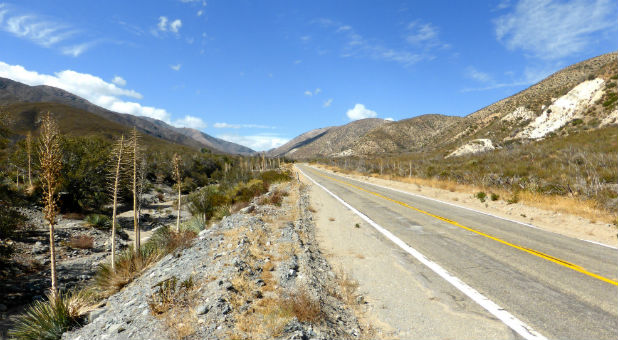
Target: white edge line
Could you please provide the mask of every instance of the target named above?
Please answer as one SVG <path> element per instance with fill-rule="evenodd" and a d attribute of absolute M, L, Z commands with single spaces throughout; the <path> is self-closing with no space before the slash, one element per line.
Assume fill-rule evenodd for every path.
<path fill-rule="evenodd" d="M 594 244 L 605 247 L 618 250 L 618 247 L 605 244 L 600 242 L 564 235 L 550 230 L 544 229 L 534 225 L 519 221 L 495 215 L 490 213 L 477 210 L 467 207 L 455 204 L 437 199 L 424 196 L 412 193 L 402 190 L 394 188 L 388 187 L 373 183 L 369 183 L 360 181 L 359 180 L 342 176 L 343 177 L 353 181 L 361 182 L 361 183 L 385 189 L 394 191 L 412 196 L 429 200 L 437 202 L 459 208 L 471 211 L 489 216 L 503 220 L 515 223 L 528 227 L 540 230 L 554 234 L 591 243 Z M 316 170 L 320 170 L 308 165 L 307 166 L 312 168 Z"/>
<path fill-rule="evenodd" d="M 383 235 L 419 261 L 485 309 L 505 324 L 524 338 L 528 340 L 546 340 L 547 338 L 537 332 L 520 320 L 468 285 L 458 278 L 452 275 L 446 270 L 436 263 L 432 261 L 387 230 L 353 207 L 310 177 L 298 167 L 297 168 L 302 174 L 345 206 L 372 226 Z"/>

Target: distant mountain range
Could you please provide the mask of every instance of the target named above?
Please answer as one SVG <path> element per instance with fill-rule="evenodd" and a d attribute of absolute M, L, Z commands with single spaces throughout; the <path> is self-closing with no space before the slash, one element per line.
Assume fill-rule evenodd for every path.
<path fill-rule="evenodd" d="M 377 119 L 367 119 L 354 121 L 345 125 L 312 130 L 300 135 L 281 147 L 268 151 L 267 155 L 299 159 L 357 156 L 394 155 L 412 152 L 438 152 L 447 158 L 491 150 L 516 143 L 526 143 L 555 135 L 564 136 L 580 131 L 600 128 L 618 122 L 618 112 L 617 108 L 618 53 L 614 52 L 583 61 L 558 71 L 540 82 L 514 95 L 499 101 L 464 117 L 434 114 L 423 115 L 394 122 Z"/>
<path fill-rule="evenodd" d="M 61 105 L 47 106 L 49 110 L 51 106 L 57 115 L 70 111 L 71 115 L 65 115 L 67 119 L 75 119 L 86 118 L 90 115 L 84 113 L 94 114 L 104 120 L 97 120 L 102 129 L 109 128 L 115 131 L 117 127 L 116 124 L 124 129 L 128 129 L 135 126 L 141 133 L 173 143 L 196 149 L 206 148 L 217 153 L 248 155 L 255 154 L 253 150 L 247 147 L 216 138 L 197 130 L 189 128 L 176 128 L 162 121 L 146 117 L 130 115 L 111 111 L 95 105 L 83 98 L 58 88 L 44 85 L 36 86 L 31 86 L 5 78 L 0 78 L 0 105 L 8 107 L 15 115 L 19 116 L 26 112 L 30 112 L 38 106 L 50 103 Z M 83 126 L 89 120 L 85 119 L 77 125 Z M 65 124 L 72 124 L 77 122 L 65 121 Z M 26 111 L 17 112 L 16 108 L 20 108 Z M 79 116 L 79 111 L 83 112 L 83 117 Z M 111 125 L 104 121 L 115 123 Z M 21 128 L 27 129 L 26 125 Z"/>

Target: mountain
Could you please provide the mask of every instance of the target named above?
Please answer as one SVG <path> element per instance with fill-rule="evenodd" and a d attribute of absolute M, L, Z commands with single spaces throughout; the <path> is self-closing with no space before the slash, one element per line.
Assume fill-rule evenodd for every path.
<path fill-rule="evenodd" d="M 150 118 L 114 112 L 95 105 L 84 99 L 69 92 L 55 87 L 43 85 L 31 86 L 5 78 L 0 78 L 0 105 L 6 105 L 20 103 L 53 103 L 62 104 L 66 107 L 73 107 L 94 114 L 112 122 L 128 127 L 135 127 L 142 133 L 178 144 L 198 149 L 203 148 L 208 148 L 215 152 L 224 153 L 234 153 L 248 154 L 255 153 L 251 149 L 212 137 L 203 133 L 187 132 L 180 128 L 174 127 L 162 121 Z"/>
<path fill-rule="evenodd" d="M 302 146 L 310 143 L 316 139 L 324 135 L 331 127 L 326 127 L 324 128 L 320 128 L 308 131 L 296 137 L 278 148 L 272 149 L 267 152 L 267 156 L 272 157 L 276 157 L 283 156 L 287 153 Z"/>
<path fill-rule="evenodd" d="M 598 129 L 618 122 L 618 112 L 617 108 L 618 52 L 613 52 L 583 61 L 565 68 L 522 91 L 463 117 L 433 114 L 419 116 L 395 122 L 388 122 L 378 119 L 356 121 L 343 126 L 331 127 L 325 132 L 317 134 L 312 130 L 294 139 L 300 141 L 298 146 L 291 146 L 292 142 L 269 152 L 297 159 L 319 157 L 366 156 L 388 154 L 394 155 L 411 152 L 436 152 L 442 156 L 453 157 L 507 147 L 513 144 L 523 144 L 553 136 L 567 136 L 582 131 Z M 314 138 L 305 138 L 306 134 Z"/>
<path fill-rule="evenodd" d="M 298 145 L 294 146 L 284 153 L 278 155 L 296 159 L 302 159 L 320 157 L 345 156 L 356 141 L 370 131 L 382 125 L 391 123 L 383 119 L 373 118 L 368 118 L 354 121 L 342 126 L 330 127 L 322 131 L 321 129 L 313 130 L 295 138 L 300 141 Z"/>

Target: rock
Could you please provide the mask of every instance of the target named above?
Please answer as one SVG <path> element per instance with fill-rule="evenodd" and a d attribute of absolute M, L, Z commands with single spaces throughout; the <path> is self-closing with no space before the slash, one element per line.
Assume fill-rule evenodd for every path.
<path fill-rule="evenodd" d="M 196 309 L 196 314 L 198 315 L 202 315 L 208 313 L 209 309 L 207 305 L 205 304 L 200 304 Z"/>

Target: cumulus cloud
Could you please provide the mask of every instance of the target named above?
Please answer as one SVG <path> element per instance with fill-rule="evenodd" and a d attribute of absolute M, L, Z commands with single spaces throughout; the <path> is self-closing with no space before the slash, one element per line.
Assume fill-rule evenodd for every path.
<path fill-rule="evenodd" d="M 246 146 L 254 150 L 259 151 L 263 151 L 278 147 L 288 142 L 289 140 L 288 138 L 284 138 L 280 136 L 271 134 L 267 134 L 249 135 L 245 136 L 237 135 L 223 134 L 225 135 L 219 135 L 216 137 L 230 142 L 231 142 Z"/>
<path fill-rule="evenodd" d="M 183 64 L 178 63 L 180 64 L 172 65 L 170 65 L 170 68 L 175 71 L 179 71 L 181 69 L 182 65 Z"/>
<path fill-rule="evenodd" d="M 310 91 L 308 90 L 303 93 L 307 96 L 311 96 L 314 94 Z"/>
<path fill-rule="evenodd" d="M 332 100 L 334 99 L 330 98 L 323 103 L 323 107 L 327 107 L 331 106 L 332 102 L 334 101 Z"/>
<path fill-rule="evenodd" d="M 126 85 L 126 80 L 121 77 L 116 75 L 112 80 L 112 84 L 113 83 L 117 85 L 122 87 Z"/>
<path fill-rule="evenodd" d="M 198 10 L 197 13 L 198 18 L 199 17 L 203 15 L 203 10 Z"/>
<path fill-rule="evenodd" d="M 172 124 L 173 125 L 177 127 L 188 127 L 196 129 L 203 129 L 207 127 L 207 125 L 201 118 L 187 115 L 184 118 L 173 121 Z"/>
<path fill-rule="evenodd" d="M 373 118 L 377 117 L 377 113 L 376 112 L 366 108 L 363 104 L 356 104 L 353 108 L 348 110 L 346 114 L 349 119 L 352 120 L 356 120 L 368 118 Z"/>
<path fill-rule="evenodd" d="M 178 33 L 182 25 L 182 21 L 180 19 L 176 19 L 170 22 L 170 20 L 165 16 L 160 16 L 157 25 L 158 30 L 162 32 L 165 32 L 170 31 L 174 33 Z"/>
<path fill-rule="evenodd" d="M 590 37 L 596 33 L 605 33 L 617 30 L 616 21 L 616 2 L 611 0 L 577 0 L 569 1 L 547 0 L 520 0 L 511 12 L 494 19 L 496 38 L 510 50 L 522 50 L 541 59 L 550 60 L 559 59 L 585 50 L 591 42 L 595 40 Z M 615 35 L 611 35 L 612 40 Z"/>
<path fill-rule="evenodd" d="M 171 32 L 177 33 L 179 33 L 178 32 L 182 25 L 182 21 L 180 19 L 176 19 L 171 23 L 169 27 Z"/>
<path fill-rule="evenodd" d="M 52 75 L 44 74 L 28 70 L 20 65 L 10 65 L 0 61 L 0 77 L 4 77 L 33 86 L 38 85 L 45 85 L 57 87 L 82 97 L 95 104 L 110 110 L 122 113 L 127 113 L 139 116 L 145 116 L 161 120 L 169 123 L 171 115 L 165 109 L 142 105 L 136 102 L 123 100 L 125 98 L 142 99 L 142 95 L 134 90 L 121 88 L 114 83 L 108 83 L 99 77 L 89 74 L 68 70 L 57 72 Z"/>
<path fill-rule="evenodd" d="M 0 4 L 0 30 L 6 31 L 19 38 L 25 39 L 45 48 L 56 48 L 63 54 L 77 57 L 95 45 L 97 41 L 79 41 L 82 31 L 68 24 L 52 19 L 44 18 L 37 14 L 27 13 L 21 13 L 12 6 L 5 4 Z"/>
<path fill-rule="evenodd" d="M 322 92 L 321 88 L 316 88 L 313 92 L 309 90 L 308 90 L 303 93 L 307 96 L 312 96 L 317 95 Z"/>

